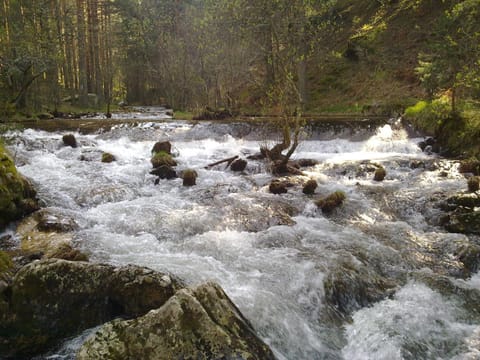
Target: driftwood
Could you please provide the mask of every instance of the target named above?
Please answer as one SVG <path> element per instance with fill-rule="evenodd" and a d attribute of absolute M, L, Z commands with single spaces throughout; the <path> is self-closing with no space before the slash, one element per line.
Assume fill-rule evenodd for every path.
<path fill-rule="evenodd" d="M 208 169 L 215 166 L 223 163 L 227 163 L 227 167 L 235 160 L 240 156 L 237 155 L 235 156 L 218 161 L 214 163 L 210 164 L 205 167 L 205 169 Z"/>

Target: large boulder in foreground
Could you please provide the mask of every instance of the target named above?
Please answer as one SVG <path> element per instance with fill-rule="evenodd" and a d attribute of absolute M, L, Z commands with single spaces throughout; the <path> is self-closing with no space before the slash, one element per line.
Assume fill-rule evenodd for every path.
<path fill-rule="evenodd" d="M 146 268 L 135 266 L 115 267 L 108 265 L 94 264 L 53 259 L 32 262 L 20 269 L 7 288 L 0 293 L 0 299 L 5 299 L 5 303 L 0 308 L 0 349 L 0 357 L 20 357 L 45 351 L 62 339 L 120 316 L 130 318 L 143 315 L 150 310 L 160 307 L 179 289 L 183 287 L 181 281 L 168 274 L 162 274 Z"/>
<path fill-rule="evenodd" d="M 17 172 L 13 159 L 7 153 L 0 143 L 0 230 L 4 228 L 9 222 L 16 220 L 38 209 L 38 204 L 36 200 L 36 193 L 31 184 Z"/>
<path fill-rule="evenodd" d="M 159 309 L 153 310 L 144 316 L 133 320 L 115 320 L 107 324 L 85 343 L 77 355 L 77 360 L 112 359 L 141 359 L 145 360 L 196 359 L 274 359 L 273 352 L 256 336 L 252 327 L 219 286 L 213 283 L 207 283 L 194 288 L 183 289 L 179 291 L 172 297 Z"/>

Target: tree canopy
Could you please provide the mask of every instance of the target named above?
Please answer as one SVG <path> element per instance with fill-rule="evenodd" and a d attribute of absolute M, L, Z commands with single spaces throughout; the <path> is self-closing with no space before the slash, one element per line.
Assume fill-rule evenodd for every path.
<path fill-rule="evenodd" d="M 405 88 L 405 97 L 418 94 L 420 79 L 427 94 L 431 96 L 440 91 L 450 90 L 462 97 L 478 97 L 480 90 L 479 77 L 479 0 L 433 2 L 429 0 L 407 1 L 283 0 L 40 0 L 2 0 L 0 14 L 0 111 L 4 115 L 19 109 L 55 110 L 64 103 L 82 106 L 98 106 L 106 103 L 124 101 L 133 104 L 168 104 L 177 109 L 199 109 L 205 107 L 239 109 L 247 113 L 265 110 L 270 113 L 295 114 L 306 109 L 315 109 L 322 99 L 344 94 L 349 103 L 367 101 L 367 93 L 376 96 L 379 81 Z"/>

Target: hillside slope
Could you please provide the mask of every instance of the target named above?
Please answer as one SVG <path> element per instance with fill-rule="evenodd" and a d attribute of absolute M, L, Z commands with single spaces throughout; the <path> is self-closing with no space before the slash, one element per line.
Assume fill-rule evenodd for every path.
<path fill-rule="evenodd" d="M 425 96 L 415 69 L 418 65 L 418 54 L 425 50 L 429 40 L 434 34 L 438 19 L 451 5 L 451 1 L 418 0 L 414 1 L 399 0 L 387 1 L 374 1 L 364 0 L 355 2 L 342 0 L 337 5 L 339 29 L 335 37 L 326 41 L 324 46 L 310 63 L 309 80 L 310 99 L 308 107 L 310 111 L 371 112 L 394 112 L 414 103 L 417 99 Z"/>

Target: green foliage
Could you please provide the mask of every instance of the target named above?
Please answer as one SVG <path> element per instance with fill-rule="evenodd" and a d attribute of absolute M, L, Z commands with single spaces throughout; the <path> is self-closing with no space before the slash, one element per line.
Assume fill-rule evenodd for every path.
<path fill-rule="evenodd" d="M 436 99 L 430 102 L 421 100 L 413 106 L 409 107 L 405 110 L 405 117 L 413 123 L 418 128 L 430 134 L 436 134 L 441 126 L 450 119 L 452 115 L 449 100 L 443 96 L 442 98 Z"/>
<path fill-rule="evenodd" d="M 10 257 L 6 252 L 2 251 L 0 251 L 0 274 L 1 274 L 6 271 L 13 267 L 13 263 Z"/>
<path fill-rule="evenodd" d="M 480 0 L 465 0 L 453 5 L 437 22 L 436 37 L 428 43 L 427 49 L 419 54 L 419 65 L 416 70 L 428 94 L 433 95 L 437 92 L 444 90 L 451 90 L 451 102 L 452 110 L 455 111 L 455 97 L 459 95 L 458 91 L 474 93 L 480 91 L 480 24 L 478 20 L 480 15 Z"/>

